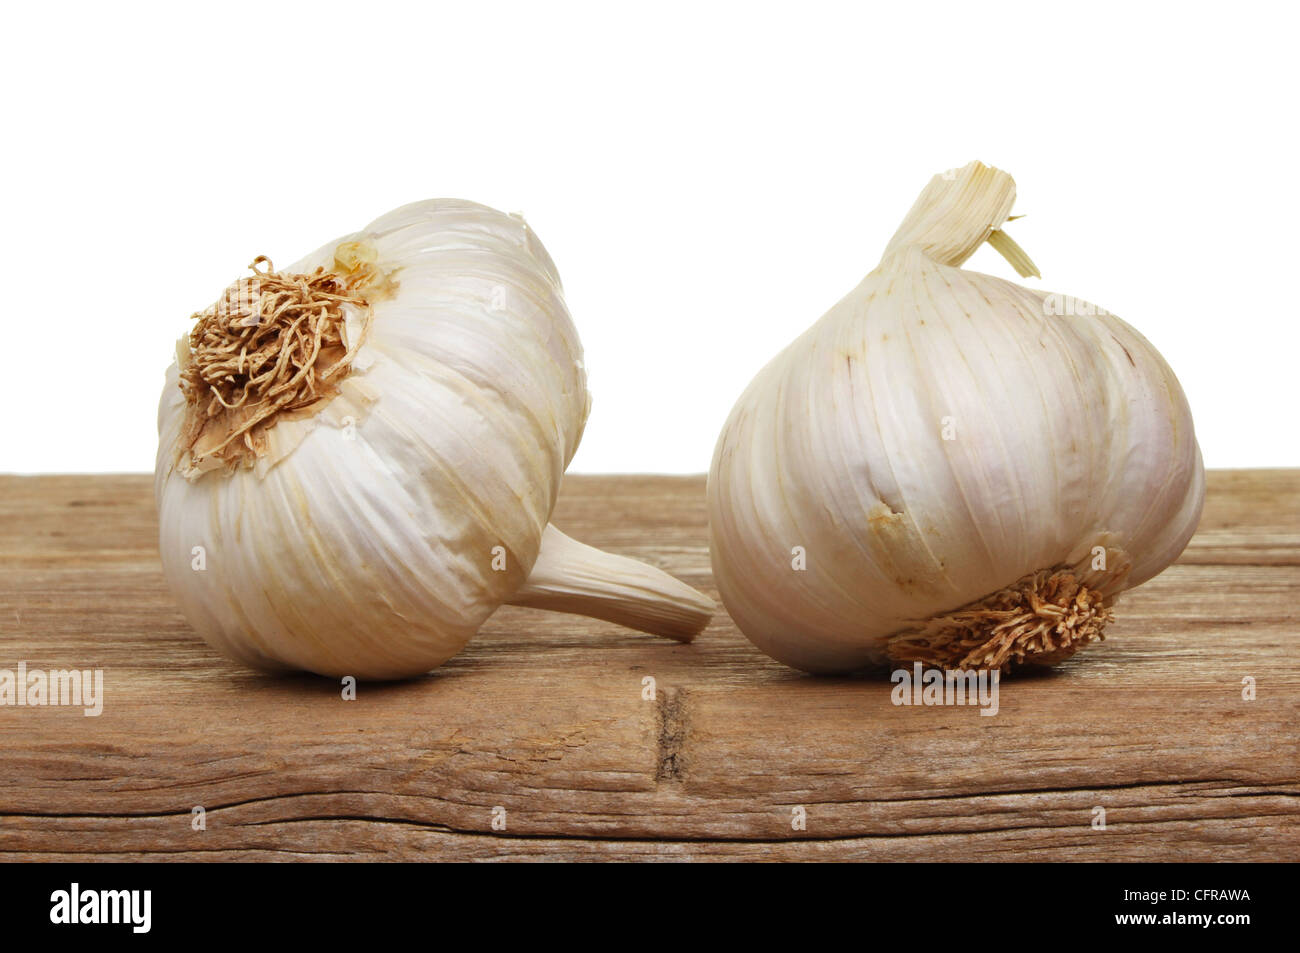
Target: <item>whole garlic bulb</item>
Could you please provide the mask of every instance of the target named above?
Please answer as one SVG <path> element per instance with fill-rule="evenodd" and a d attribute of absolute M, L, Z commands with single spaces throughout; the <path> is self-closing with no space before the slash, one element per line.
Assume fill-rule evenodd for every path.
<path fill-rule="evenodd" d="M 1159 574 L 1178 557 L 1197 525 L 1204 497 L 1204 472 L 1186 399 L 1171 369 L 1140 333 L 1102 310 L 958 267 L 987 240 L 1026 277 L 1038 271 L 1002 229 L 1015 199 L 1014 181 L 1004 172 L 974 163 L 933 178 L 909 213 L 874 272 L 757 374 L 734 408 L 717 443 L 708 483 L 712 566 L 723 602 L 746 637 L 774 659 L 811 672 L 834 672 L 915 660 L 949 668 L 997 668 L 1057 662 L 1101 635 L 1116 595 Z"/>
<path fill-rule="evenodd" d="M 216 648 L 252 666 L 371 678 L 404 677 L 429 670 L 456 653 L 499 605 L 507 602 L 591 615 L 687 641 L 708 622 L 712 601 L 655 568 L 576 543 L 548 524 L 564 471 L 579 443 L 590 406 L 579 340 L 567 310 L 555 264 L 522 220 L 467 201 L 435 200 L 408 205 L 315 252 L 280 274 L 259 258 L 250 278 L 234 283 L 180 343 L 160 401 L 156 486 L 161 552 L 167 580 L 189 622 Z"/>

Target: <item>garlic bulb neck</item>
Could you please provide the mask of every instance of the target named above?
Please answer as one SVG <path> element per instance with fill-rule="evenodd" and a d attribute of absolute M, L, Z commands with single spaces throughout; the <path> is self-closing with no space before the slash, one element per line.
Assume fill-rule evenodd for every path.
<path fill-rule="evenodd" d="M 1006 172 L 975 162 L 964 168 L 935 176 L 920 195 L 887 246 L 885 257 L 910 247 L 918 247 L 935 262 L 953 267 L 959 267 L 987 240 L 1023 277 L 1039 277 L 1039 271 L 1032 261 L 1000 227 L 1008 218 L 1015 199 L 1015 182 Z"/>
<path fill-rule="evenodd" d="M 715 607 L 711 599 L 654 567 L 582 544 L 548 524 L 543 536 L 540 553 L 524 585 L 507 600 L 509 604 L 582 615 L 614 623 L 688 643 L 707 625 Z"/>
<path fill-rule="evenodd" d="M 358 241 L 339 244 L 331 270 L 319 267 L 311 274 L 276 274 L 269 259 L 260 255 L 249 266 L 254 276 L 233 282 L 214 305 L 196 315 L 187 350 L 182 348 L 180 386 L 186 400 L 185 430 L 176 452 L 190 454 L 181 471 L 191 478 L 212 469 L 249 467 L 266 452 L 266 432 L 289 414 L 310 414 L 337 394 L 337 385 L 350 374 L 353 359 L 364 341 L 372 316 L 371 299 L 394 290 L 389 276 L 377 269 L 374 249 Z"/>

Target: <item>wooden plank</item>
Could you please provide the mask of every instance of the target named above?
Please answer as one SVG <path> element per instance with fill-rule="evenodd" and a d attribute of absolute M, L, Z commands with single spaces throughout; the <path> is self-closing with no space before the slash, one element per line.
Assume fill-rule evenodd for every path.
<path fill-rule="evenodd" d="M 1004 681 L 995 718 L 971 708 L 895 706 L 881 677 L 822 679 L 796 673 L 760 655 L 721 613 L 694 645 L 682 646 L 600 622 L 506 607 L 462 654 L 426 677 L 399 684 L 362 686 L 356 702 L 342 701 L 336 683 L 308 676 L 266 677 L 228 663 L 195 637 L 165 592 L 157 559 L 150 478 L 143 476 L 0 477 L 0 668 L 103 668 L 104 714 L 88 719 L 77 709 L 0 707 L 0 859 L 855 859 L 1300 860 L 1300 677 L 1289 657 L 1300 642 L 1300 471 L 1214 471 L 1201 529 L 1176 567 L 1123 598 L 1108 639 L 1049 674 Z M 652 562 L 710 593 L 703 477 L 568 477 L 554 521 L 577 539 Z M 193 830 L 191 808 L 206 809 L 206 830 Z M 1257 681 L 1257 700 L 1242 700 L 1245 677 Z M 655 700 L 641 697 L 646 675 L 656 679 Z M 493 808 L 505 809 L 506 829 L 493 830 Z M 1105 808 L 1106 830 L 1093 829 L 1095 808 Z M 792 827 L 795 809 L 804 811 L 806 829 Z"/>

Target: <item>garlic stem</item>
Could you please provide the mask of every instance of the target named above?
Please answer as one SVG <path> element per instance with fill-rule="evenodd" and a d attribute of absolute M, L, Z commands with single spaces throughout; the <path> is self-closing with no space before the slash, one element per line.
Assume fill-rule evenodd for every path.
<path fill-rule="evenodd" d="M 539 555 L 525 584 L 507 600 L 509 604 L 589 616 L 688 643 L 707 625 L 715 608 L 713 601 L 660 570 L 629 558 L 608 553 L 576 541 L 549 524 L 544 531 Z"/>
<path fill-rule="evenodd" d="M 963 168 L 934 176 L 911 208 L 887 247 L 886 255 L 910 246 L 920 246 L 934 261 L 957 268 L 966 260 L 987 240 L 1024 277 L 1040 275 L 1038 270 L 1026 253 L 999 227 L 1007 220 L 1015 198 L 1015 181 L 1006 173 L 973 161 Z"/>

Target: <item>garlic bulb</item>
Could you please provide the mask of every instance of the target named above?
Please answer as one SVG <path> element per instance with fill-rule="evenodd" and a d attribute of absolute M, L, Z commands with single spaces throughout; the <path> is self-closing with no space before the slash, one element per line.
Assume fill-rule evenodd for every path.
<path fill-rule="evenodd" d="M 322 248 L 280 274 L 258 258 L 253 275 L 232 285 L 180 343 L 160 401 L 156 490 L 164 573 L 186 617 L 210 644 L 250 666 L 391 679 L 428 671 L 457 652 L 500 604 L 511 603 L 585 614 L 688 641 L 707 623 L 713 603 L 701 594 L 654 568 L 579 544 L 548 525 L 563 473 L 578 445 L 590 406 L 580 346 L 552 259 L 522 220 L 467 201 L 435 200 L 405 206 Z"/>
<path fill-rule="evenodd" d="M 919 661 L 948 668 L 994 668 L 1055 663 L 1102 635 L 1117 594 L 1157 575 L 1177 558 L 1197 526 L 1204 494 L 1204 472 L 1186 399 L 1170 368 L 1140 333 L 1102 310 L 958 267 L 986 240 L 1025 276 L 1038 274 L 1029 258 L 1000 228 L 1010 213 L 1016 189 L 1009 174 L 974 163 L 934 178 L 911 209 L 874 272 L 758 373 L 733 410 L 717 443 L 708 483 L 712 566 L 723 602 L 746 637 L 776 660 L 812 672 L 838 672 L 890 663 Z"/>

